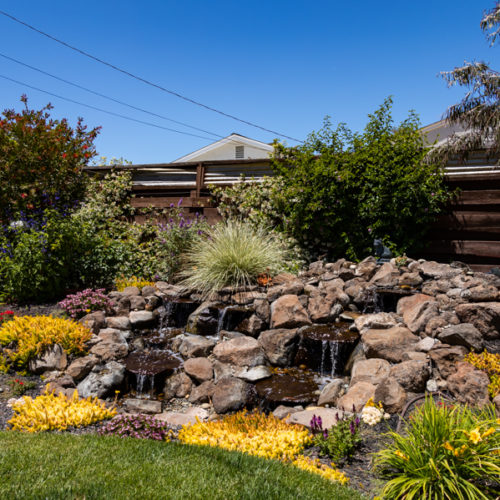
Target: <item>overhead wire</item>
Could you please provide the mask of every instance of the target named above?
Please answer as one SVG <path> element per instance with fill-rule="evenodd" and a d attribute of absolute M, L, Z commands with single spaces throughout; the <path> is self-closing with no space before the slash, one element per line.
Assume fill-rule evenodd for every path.
<path fill-rule="evenodd" d="M 188 132 L 178 130 L 141 120 L 115 112 L 107 110 L 59 95 L 28 84 L 1 74 L 0 73 L 0 78 L 7 80 L 26 87 L 49 95 L 78 105 L 124 119 L 142 124 L 161 129 L 181 134 L 212 141 L 214 138 L 206 137 Z"/>
<path fill-rule="evenodd" d="M 174 119 L 159 114 L 122 101 L 93 90 L 55 75 L 14 58 L 1 53 L 0 56 L 6 59 L 50 77 L 59 81 L 106 99 L 130 108 L 180 125 L 221 138 L 225 137 L 224 136 Z"/>
<path fill-rule="evenodd" d="M 267 128 L 222 111 L 181 94 L 179 92 L 173 91 L 119 67 L 61 40 L 2 10 L 0 10 L 0 14 L 68 48 L 79 53 L 84 56 L 109 67 L 141 82 L 193 104 L 250 126 L 296 142 L 302 143 L 303 141 Z"/>

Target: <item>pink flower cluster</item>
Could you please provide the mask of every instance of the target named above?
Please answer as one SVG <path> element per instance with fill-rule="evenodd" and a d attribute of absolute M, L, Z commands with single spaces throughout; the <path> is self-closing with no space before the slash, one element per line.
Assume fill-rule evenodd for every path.
<path fill-rule="evenodd" d="M 106 311 L 112 307 L 112 301 L 107 296 L 104 289 L 86 289 L 78 293 L 69 295 L 57 305 L 65 310 L 69 316 L 75 319 L 78 319 L 92 312 L 101 310 Z"/>
<path fill-rule="evenodd" d="M 139 414 L 135 415 L 120 415 L 114 418 L 98 430 L 100 435 L 116 435 L 124 438 L 129 437 L 140 439 L 150 439 L 162 441 L 167 439 L 173 433 L 169 428 L 168 424 L 149 415 Z"/>

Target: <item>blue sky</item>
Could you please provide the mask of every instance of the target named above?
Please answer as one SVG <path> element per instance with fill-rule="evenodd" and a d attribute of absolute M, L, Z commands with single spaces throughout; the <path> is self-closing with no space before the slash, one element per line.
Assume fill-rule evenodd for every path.
<path fill-rule="evenodd" d="M 386 1 L 258 1 L 252 2 L 206 1 L 99 1 L 73 2 L 54 0 L 47 2 L 18 0 L 4 3 L 3 10 L 68 43 L 166 88 L 243 119 L 299 139 L 320 128 L 325 115 L 330 115 L 334 123 L 345 122 L 354 130 L 363 129 L 367 116 L 390 94 L 394 99 L 393 115 L 397 121 L 403 120 L 411 108 L 419 113 L 423 125 L 439 120 L 447 107 L 460 99 L 463 89 L 448 89 L 438 73 L 462 64 L 464 60 L 486 60 L 496 69 L 500 68 L 500 47 L 489 48 L 479 25 L 483 10 L 493 8 L 494 0 Z M 208 144 L 217 138 L 125 107 L 67 85 L 0 57 L 0 74 L 75 100 L 162 126 L 202 135 L 204 139 L 175 133 L 128 121 L 61 100 L 0 78 L 0 108 L 20 108 L 19 96 L 27 93 L 31 107 L 40 108 L 49 101 L 54 105 L 53 117 L 67 117 L 73 124 L 80 115 L 90 127 L 103 126 L 95 145 L 100 155 L 123 157 L 135 163 L 165 163 Z M 0 15 L 1 53 L 65 79 L 128 103 L 223 136 L 235 132 L 270 143 L 275 135 L 224 117 L 147 86 L 64 47 Z"/>

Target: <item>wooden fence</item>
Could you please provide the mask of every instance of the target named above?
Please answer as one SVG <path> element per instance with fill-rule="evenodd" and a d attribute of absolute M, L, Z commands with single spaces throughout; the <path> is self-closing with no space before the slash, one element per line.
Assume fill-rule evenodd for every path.
<path fill-rule="evenodd" d="M 458 188 L 461 192 L 450 209 L 449 214 L 441 216 L 432 227 L 427 237 L 429 243 L 426 250 L 419 257 L 445 262 L 457 260 L 468 264 L 475 270 L 487 270 L 495 266 L 500 266 L 500 172 L 491 160 L 482 154 L 473 156 L 466 166 L 456 163 L 450 163 L 447 168 L 447 182 L 452 189 Z M 181 205 L 185 212 L 193 214 L 197 212 L 204 215 L 210 223 L 216 222 L 220 217 L 206 186 L 210 184 L 225 186 L 239 182 L 241 173 L 246 174 L 246 181 L 257 181 L 265 175 L 272 175 L 269 160 L 229 160 L 212 162 L 122 166 L 118 168 L 132 171 L 134 182 L 133 192 L 135 196 L 132 202 L 134 207 L 148 207 L 165 208 L 182 200 Z M 91 173 L 103 173 L 111 167 L 88 167 Z"/>

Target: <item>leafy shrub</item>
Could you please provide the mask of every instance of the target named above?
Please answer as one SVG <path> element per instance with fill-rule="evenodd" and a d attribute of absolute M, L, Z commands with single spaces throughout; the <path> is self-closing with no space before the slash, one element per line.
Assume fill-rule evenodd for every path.
<path fill-rule="evenodd" d="M 82 230 L 69 215 L 53 209 L 46 209 L 35 218 L 25 217 L 13 223 L 0 227 L 0 292 L 3 298 L 13 299 L 23 302 L 40 299 L 47 300 L 60 296 L 67 287 L 74 286 L 78 280 L 76 264 L 82 240 L 86 236 Z"/>
<path fill-rule="evenodd" d="M 172 204 L 169 208 L 160 210 L 147 209 L 135 210 L 130 204 L 132 181 L 130 172 L 112 172 L 101 179 L 94 179 L 90 181 L 85 201 L 75 215 L 93 236 L 87 241 L 98 241 L 97 248 L 94 242 L 84 254 L 79 265 L 86 277 L 99 276 L 100 280 L 92 285 L 97 286 L 111 285 L 116 277 L 129 276 L 140 276 L 147 280 L 161 280 L 172 281 L 180 267 L 181 256 L 195 238 L 209 227 L 205 219 L 197 214 L 192 217 L 185 216 L 180 206 L 182 201 L 176 206 Z M 129 222 L 134 213 L 143 219 L 141 223 Z M 111 281 L 105 282 L 105 276 Z"/>
<path fill-rule="evenodd" d="M 489 487 L 496 483 L 497 488 L 500 474 L 500 420 L 496 419 L 494 407 L 488 407 L 480 411 L 457 405 L 452 407 L 435 403 L 432 398 L 427 398 L 424 404 L 416 409 L 407 423 L 404 434 L 393 432 L 388 433 L 391 442 L 388 448 L 382 450 L 375 456 L 375 468 L 385 477 L 390 479 L 384 487 L 381 496 L 385 499 L 417 498 L 462 499 L 486 499 L 495 497 Z"/>
<path fill-rule="evenodd" d="M 25 368 L 29 360 L 42 353 L 49 347 L 55 344 L 59 344 L 67 354 L 80 354 L 85 352 L 85 343 L 90 339 L 92 334 L 90 330 L 75 321 L 47 316 L 18 316 L 0 326 L 0 346 L 10 346 L 3 349 L 3 357 L 6 362 L 16 368 Z"/>
<path fill-rule="evenodd" d="M 247 223 L 230 220 L 219 224 L 208 230 L 205 236 L 194 241 L 192 247 L 186 252 L 184 269 L 180 274 L 183 278 L 182 284 L 200 291 L 205 296 L 209 296 L 225 286 L 246 286 L 256 283 L 257 277 L 264 272 L 272 274 L 277 272 L 284 268 L 287 257 L 287 249 L 269 232 L 262 228 L 257 228 Z"/>
<path fill-rule="evenodd" d="M 443 172 L 440 166 L 426 162 L 418 117 L 413 113 L 396 127 L 391 115 L 392 99 L 387 99 L 374 114 L 369 115 L 369 121 L 362 133 L 353 133 L 344 123 L 333 129 L 327 119 L 322 130 L 312 133 L 302 145 L 291 148 L 276 143 L 273 165 L 276 177 L 251 185 L 242 183 L 225 191 L 214 190 L 225 215 L 245 217 L 277 229 L 294 238 L 308 254 L 309 259 L 326 256 L 330 259 L 342 257 L 358 260 L 371 253 L 374 238 L 380 238 L 398 254 L 419 249 L 425 242 L 424 235 L 430 224 L 451 196 L 443 182 Z"/>
<path fill-rule="evenodd" d="M 31 433 L 52 430 L 65 430 L 69 427 L 76 427 L 87 426 L 102 420 L 111 418 L 116 414 L 116 410 L 106 408 L 104 403 L 95 398 L 79 399 L 76 389 L 70 399 L 61 393 L 57 396 L 53 394 L 46 393 L 33 399 L 25 396 L 12 405 L 14 415 L 8 423 L 12 430 L 22 431 Z"/>
<path fill-rule="evenodd" d="M 300 455 L 311 441 L 311 437 L 308 431 L 302 427 L 285 423 L 272 415 L 266 415 L 262 413 L 255 413 L 249 414 L 243 411 L 219 420 L 205 423 L 199 422 L 191 426 L 184 426 L 179 433 L 179 440 L 186 444 L 192 444 L 213 446 L 229 450 L 234 450 L 270 459 L 289 461 L 301 468 L 321 475 L 331 480 L 343 483 L 347 482 L 347 478 L 341 473 L 333 468 L 327 467 Z"/>
<path fill-rule="evenodd" d="M 95 290 L 91 289 L 86 289 L 75 294 L 68 295 L 64 300 L 58 303 L 58 306 L 65 310 L 70 317 L 74 319 L 78 319 L 92 312 L 101 310 L 104 311 L 110 310 L 112 303 L 106 294 L 104 289 L 99 289 Z"/>
<path fill-rule="evenodd" d="M 486 373 L 490 379 L 490 383 L 488 389 L 492 399 L 500 393 L 500 354 L 495 354 L 484 350 L 483 353 L 478 354 L 472 352 L 467 355 L 465 359 L 470 364 Z"/>
<path fill-rule="evenodd" d="M 328 430 L 322 428 L 322 420 L 320 416 L 313 415 L 310 426 L 314 436 L 313 440 L 313 444 L 319 447 L 322 455 L 327 456 L 335 461 L 343 459 L 349 460 L 362 442 L 359 432 L 360 419 L 355 416 L 348 418 L 339 418 L 337 413 L 336 417 L 337 423 Z"/>
<path fill-rule="evenodd" d="M 0 220 L 7 221 L 17 220 L 17 215 L 22 211 L 27 213 L 51 207 L 60 210 L 74 205 L 75 201 L 81 200 L 85 186 L 86 176 L 82 171 L 82 167 L 96 154 L 93 142 L 99 132 L 97 128 L 87 131 L 80 118 L 74 130 L 65 119 L 60 121 L 52 119 L 49 112 L 52 108 L 50 104 L 37 111 L 28 108 L 26 96 L 22 96 L 21 100 L 25 107 L 20 114 L 9 108 L 3 112 L 0 121 Z"/>
<path fill-rule="evenodd" d="M 168 441 L 173 434 L 172 430 L 168 429 L 168 424 L 149 415 L 138 414 L 136 415 L 119 415 L 103 426 L 99 431 L 99 435 L 115 435 L 123 438 L 130 437 L 141 439 L 149 439 L 163 441 Z"/>

